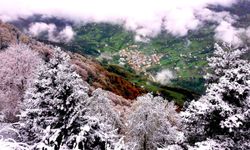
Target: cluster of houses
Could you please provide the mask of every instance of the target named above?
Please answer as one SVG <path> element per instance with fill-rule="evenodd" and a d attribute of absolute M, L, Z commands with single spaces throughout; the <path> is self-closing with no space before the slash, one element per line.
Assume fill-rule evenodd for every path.
<path fill-rule="evenodd" d="M 119 53 L 120 59 L 119 61 L 121 65 L 125 65 L 123 64 L 128 63 L 135 71 L 140 72 L 146 72 L 146 69 L 150 67 L 155 64 L 160 64 L 160 59 L 164 56 L 162 55 L 153 54 L 149 56 L 144 54 L 143 52 L 136 50 L 137 46 L 135 45 L 133 45 L 129 47 L 121 50 L 120 51 Z"/>

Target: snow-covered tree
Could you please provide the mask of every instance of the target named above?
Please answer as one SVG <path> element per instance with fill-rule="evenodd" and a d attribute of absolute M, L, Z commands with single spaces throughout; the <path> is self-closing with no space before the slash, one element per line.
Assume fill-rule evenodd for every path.
<path fill-rule="evenodd" d="M 7 121 L 16 121 L 17 119 L 15 116 L 18 111 L 18 103 L 20 103 L 23 97 L 24 91 L 26 90 L 28 81 L 32 76 L 33 72 L 37 66 L 41 63 L 41 59 L 38 54 L 34 51 L 32 51 L 29 47 L 25 45 L 20 44 L 18 45 L 11 45 L 6 49 L 0 52 L 0 80 L 1 78 L 0 87 L 0 111 L 2 111 L 5 117 L 6 122 Z"/>
<path fill-rule="evenodd" d="M 159 147 L 164 147 L 170 144 L 175 144 L 182 141 L 183 136 L 182 136 L 180 120 L 181 119 L 176 111 L 175 112 L 176 108 L 172 102 L 168 102 L 160 97 L 153 97 L 152 94 L 147 94 L 147 95 L 139 97 L 132 107 L 131 113 L 128 117 L 127 136 L 128 144 L 136 150 L 153 150 Z"/>
<path fill-rule="evenodd" d="M 208 81 L 209 83 L 213 83 L 218 82 L 218 80 L 221 76 L 225 75 L 225 71 L 223 70 L 231 69 L 234 65 L 235 67 L 235 61 L 245 61 L 240 59 L 243 53 L 245 53 L 247 49 L 240 49 L 242 50 L 232 48 L 232 46 L 225 43 L 222 44 L 222 46 L 220 46 L 216 43 L 214 46 L 215 52 L 214 50 L 213 57 L 207 59 L 209 63 L 208 63 L 210 71 L 205 77 Z"/>
<path fill-rule="evenodd" d="M 217 140 L 211 139 L 207 138 L 209 139 L 204 140 L 206 141 L 196 142 L 194 146 L 190 146 L 190 145 L 187 146 L 188 150 L 227 150 L 228 148 L 227 144 L 223 143 L 221 143 L 221 142 Z"/>
<path fill-rule="evenodd" d="M 91 97 L 89 99 L 87 105 L 90 110 L 86 113 L 92 116 L 98 116 L 99 120 L 102 122 L 104 122 L 110 125 L 112 129 L 122 130 L 124 128 L 124 124 L 121 119 L 120 114 L 114 110 L 114 106 L 113 106 L 111 101 L 108 97 L 107 94 L 109 94 L 101 89 L 98 89 L 93 92 Z"/>
<path fill-rule="evenodd" d="M 250 63 L 246 60 L 242 60 L 241 56 L 245 51 L 231 49 L 230 47 L 221 48 L 217 43 L 215 47 L 214 57 L 209 59 L 209 65 L 212 73 L 207 76 L 210 82 L 207 87 L 206 94 L 196 101 L 192 101 L 187 108 L 182 114 L 184 121 L 187 126 L 185 130 L 188 141 L 191 145 L 195 144 L 197 148 L 200 145 L 211 145 L 211 140 L 214 146 L 213 149 L 219 146 L 226 149 L 250 149 L 250 73 Z M 196 142 L 200 143 L 198 146 Z"/>
<path fill-rule="evenodd" d="M 104 149 L 112 147 L 112 139 L 116 134 L 102 132 L 106 125 L 99 122 L 98 118 L 92 117 L 85 114 L 88 110 L 86 107 L 86 101 L 89 97 L 87 93 L 89 89 L 84 84 L 79 75 L 77 74 L 69 63 L 70 57 L 58 48 L 56 48 L 50 60 L 40 67 L 36 75 L 34 80 L 26 92 L 23 107 L 24 110 L 21 112 L 20 125 L 20 134 L 25 138 L 22 140 L 30 144 L 40 143 L 35 148 L 42 149 L 51 149 L 55 150 L 62 149 Z"/>

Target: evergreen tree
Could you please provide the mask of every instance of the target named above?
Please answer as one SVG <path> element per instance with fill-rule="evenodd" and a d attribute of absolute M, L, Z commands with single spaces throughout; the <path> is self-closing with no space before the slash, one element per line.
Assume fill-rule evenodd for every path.
<path fill-rule="evenodd" d="M 89 110 L 85 107 L 86 101 L 89 97 L 87 93 L 88 91 L 80 77 L 74 70 L 69 63 L 70 57 L 58 48 L 56 48 L 50 60 L 40 67 L 36 75 L 36 77 L 26 92 L 20 122 L 20 132 L 25 142 L 36 145 L 36 149 L 52 149 L 56 150 L 63 149 L 105 149 L 111 145 L 109 136 L 101 129 L 105 128 L 105 125 L 100 123 L 98 119 L 85 114 Z"/>
<path fill-rule="evenodd" d="M 211 149 L 250 149 L 249 142 L 250 144 L 250 63 L 246 60 L 242 60 L 241 56 L 246 50 L 235 50 L 229 47 L 225 47 L 223 48 L 216 44 L 215 45 L 215 49 L 214 56 L 209 59 L 209 65 L 212 73 L 208 75 L 209 82 L 207 87 L 206 94 L 196 101 L 192 101 L 186 110 L 182 115 L 184 119 L 184 123 L 187 124 L 186 133 L 188 141 L 191 145 L 195 145 L 194 149 L 202 145 L 214 145 Z"/>

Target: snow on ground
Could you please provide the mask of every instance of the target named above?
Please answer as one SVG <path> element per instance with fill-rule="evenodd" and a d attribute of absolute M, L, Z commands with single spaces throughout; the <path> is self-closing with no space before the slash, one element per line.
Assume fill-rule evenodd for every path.
<path fill-rule="evenodd" d="M 0 122 L 0 149 L 3 150 L 29 150 L 29 146 L 27 144 L 23 143 L 16 142 L 14 139 L 17 138 L 18 135 L 16 131 L 12 128 L 12 124 L 8 123 L 4 123 Z"/>

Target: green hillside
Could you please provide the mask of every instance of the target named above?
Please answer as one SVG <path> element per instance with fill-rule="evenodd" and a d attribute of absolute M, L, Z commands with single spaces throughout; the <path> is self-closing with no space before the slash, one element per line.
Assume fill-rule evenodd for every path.
<path fill-rule="evenodd" d="M 147 68 L 145 71 L 153 76 L 159 71 L 163 69 L 170 69 L 175 73 L 176 77 L 167 87 L 179 88 L 201 94 L 204 90 L 204 81 L 203 76 L 206 71 L 206 67 L 207 63 L 206 59 L 211 53 L 213 49 L 213 27 L 206 26 L 196 31 L 192 31 L 186 37 L 176 37 L 164 32 L 146 42 L 138 42 L 134 40 L 135 33 L 125 30 L 122 26 L 103 23 L 95 24 L 97 23 L 91 23 L 83 26 L 75 26 L 76 35 L 73 41 L 67 45 L 67 48 L 79 53 L 91 55 L 98 59 L 109 70 L 124 76 L 126 78 L 137 85 L 141 86 L 150 91 L 163 93 L 165 93 L 161 90 L 165 88 L 149 79 L 147 74 L 134 71 L 130 65 L 126 64 L 123 66 L 119 65 L 119 60 L 120 58 L 119 51 L 123 49 L 140 51 L 143 55 L 148 56 L 155 54 L 162 56 L 158 64 L 154 64 Z M 174 94 L 171 90 L 167 95 L 172 95 L 173 99 L 178 99 L 178 101 L 183 101 L 184 99 L 182 95 L 178 95 L 178 92 Z M 122 75 L 121 71 L 117 71 L 117 68 L 122 69 Z M 136 44 L 136 48 L 132 48 L 130 47 Z M 127 75 L 129 74 L 136 74 L 135 76 Z M 100 56 L 105 55 L 105 58 Z"/>

